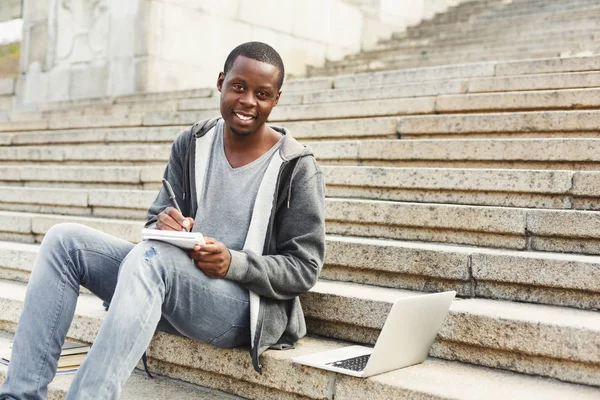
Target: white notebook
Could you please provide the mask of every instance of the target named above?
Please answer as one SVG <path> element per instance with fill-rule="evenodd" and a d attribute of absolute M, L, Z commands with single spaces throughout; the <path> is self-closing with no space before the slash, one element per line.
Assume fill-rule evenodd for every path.
<path fill-rule="evenodd" d="M 156 240 L 166 242 L 181 248 L 190 250 L 197 244 L 206 244 L 202 234 L 198 232 L 189 232 L 173 231 L 150 229 L 144 228 L 146 229 L 142 229 L 142 236 L 143 240 Z"/>

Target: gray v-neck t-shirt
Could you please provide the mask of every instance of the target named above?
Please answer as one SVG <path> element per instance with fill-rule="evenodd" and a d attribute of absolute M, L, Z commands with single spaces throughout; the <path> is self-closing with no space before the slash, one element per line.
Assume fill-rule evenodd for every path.
<path fill-rule="evenodd" d="M 224 123 L 221 119 L 215 127 L 215 134 L 206 173 L 202 195 L 198 200 L 198 206 L 194 226 L 192 230 L 213 238 L 225 244 L 227 248 L 234 250 L 242 250 L 246 239 L 259 187 L 271 159 L 282 143 L 282 138 L 270 149 L 260 157 L 252 162 L 236 169 L 230 166 L 225 154 L 223 139 L 223 131 Z"/>

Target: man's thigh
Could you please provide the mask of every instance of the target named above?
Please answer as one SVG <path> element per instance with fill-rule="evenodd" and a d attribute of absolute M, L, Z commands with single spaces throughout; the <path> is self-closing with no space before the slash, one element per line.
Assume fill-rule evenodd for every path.
<path fill-rule="evenodd" d="M 73 281 L 77 282 L 105 301 L 110 301 L 115 289 L 120 265 L 122 261 L 134 246 L 132 243 L 86 226 L 72 223 L 66 223 L 53 226 L 46 236 L 42 244 L 35 268 L 40 268 L 41 272 L 48 268 L 48 264 L 58 262 L 65 273 L 73 274 Z"/>
<path fill-rule="evenodd" d="M 153 246 L 161 263 L 167 263 L 163 267 L 166 272 L 165 287 L 165 298 L 162 309 L 163 317 L 157 329 L 173 333 L 174 330 L 185 336 L 220 347 L 232 347 L 249 343 L 249 295 L 247 290 L 235 282 L 224 279 L 213 279 L 204 274 L 194 263 L 187 252 L 167 244 L 155 242 Z"/>

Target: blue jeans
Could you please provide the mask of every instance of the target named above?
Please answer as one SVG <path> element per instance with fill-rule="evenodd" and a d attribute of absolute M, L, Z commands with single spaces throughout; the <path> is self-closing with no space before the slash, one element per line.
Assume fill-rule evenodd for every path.
<path fill-rule="evenodd" d="M 48 385 L 54 377 L 62 345 L 74 315 L 80 284 L 111 305 L 92 348 L 77 373 L 67 395 L 67 400 L 118 399 L 122 387 L 149 344 L 156 329 L 175 332 L 218 347 L 233 347 L 249 343 L 249 306 L 248 291 L 234 282 L 222 279 L 211 279 L 198 269 L 185 251 L 165 243 L 154 241 L 146 241 L 136 245 L 87 227 L 75 224 L 60 224 L 50 229 L 43 241 L 28 286 L 23 310 L 15 334 L 11 359 L 6 380 L 0 389 L 0 399 L 45 399 Z"/>

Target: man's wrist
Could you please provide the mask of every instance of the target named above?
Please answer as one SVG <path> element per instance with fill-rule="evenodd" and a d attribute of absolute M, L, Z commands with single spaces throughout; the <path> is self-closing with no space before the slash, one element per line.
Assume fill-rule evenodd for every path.
<path fill-rule="evenodd" d="M 247 255 L 242 251 L 231 250 L 227 249 L 230 253 L 230 264 L 227 272 L 224 277 L 226 279 L 235 281 L 239 281 L 243 280 L 246 274 L 248 268 Z"/>
<path fill-rule="evenodd" d="M 225 277 L 229 271 L 229 270 L 231 266 L 231 262 L 232 258 L 231 251 L 230 252 L 229 248 L 226 248 L 228 252 L 229 256 L 228 264 L 227 266 L 224 274 L 223 277 Z"/>

